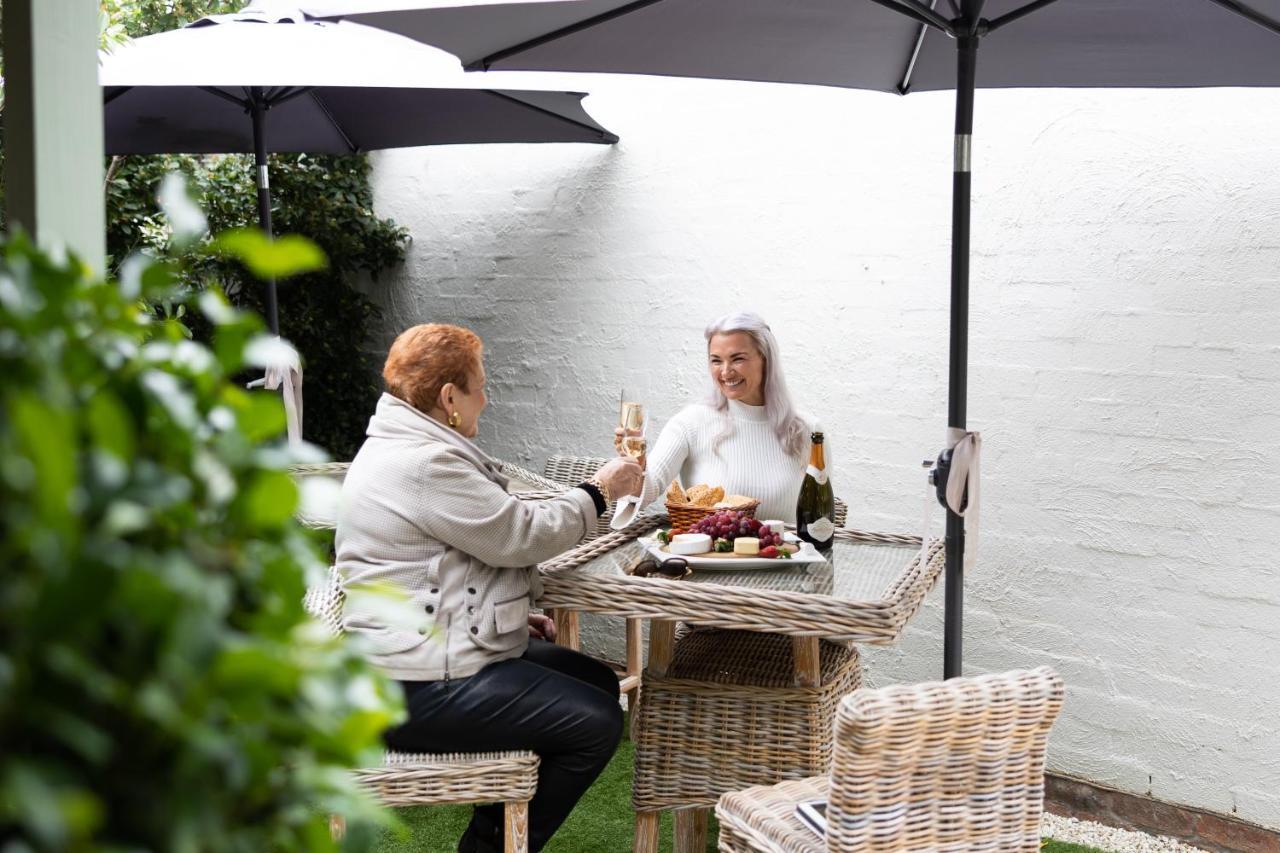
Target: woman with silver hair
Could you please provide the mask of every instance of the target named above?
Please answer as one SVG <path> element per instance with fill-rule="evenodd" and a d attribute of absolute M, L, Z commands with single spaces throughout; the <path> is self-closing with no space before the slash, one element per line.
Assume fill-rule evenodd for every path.
<path fill-rule="evenodd" d="M 766 322 L 755 313 L 741 312 L 720 317 L 705 328 L 710 389 L 704 402 L 686 406 L 667 423 L 647 456 L 642 506 L 662 496 L 673 479 L 679 479 L 685 487 L 700 483 L 723 486 L 727 493 L 747 495 L 761 500 L 756 517 L 795 522 L 796 504 L 808 457 L 809 437 L 816 423 L 795 410 L 785 382 L 777 340 Z"/>

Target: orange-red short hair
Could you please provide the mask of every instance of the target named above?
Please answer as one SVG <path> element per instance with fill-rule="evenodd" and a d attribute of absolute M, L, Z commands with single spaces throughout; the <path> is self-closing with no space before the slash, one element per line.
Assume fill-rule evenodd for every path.
<path fill-rule="evenodd" d="M 481 339 L 473 332 L 463 327 L 434 323 L 417 325 L 401 333 L 391 346 L 383 371 L 387 392 L 403 400 L 422 412 L 428 412 L 434 407 L 441 388 L 448 383 L 453 383 L 465 393 L 469 393 L 468 381 L 471 375 L 480 369 L 483 347 Z"/>

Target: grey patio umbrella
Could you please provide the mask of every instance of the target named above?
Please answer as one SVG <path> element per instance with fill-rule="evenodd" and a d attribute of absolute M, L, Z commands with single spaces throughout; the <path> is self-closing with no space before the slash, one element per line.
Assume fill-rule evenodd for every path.
<path fill-rule="evenodd" d="M 257 3 L 236 14 L 208 17 L 177 30 L 142 38 L 101 57 L 99 78 L 104 90 L 105 147 L 108 154 L 197 153 L 251 153 L 255 154 L 259 220 L 264 231 L 271 234 L 271 208 L 267 152 L 355 153 L 388 148 L 462 143 L 541 142 L 614 143 L 618 138 L 595 122 L 582 107 L 583 93 L 494 88 L 504 75 L 467 75 L 454 57 L 410 39 L 359 24 L 307 20 L 299 11 L 273 3 Z M 279 330 L 275 283 L 267 283 L 267 319 L 273 333 Z"/>
<path fill-rule="evenodd" d="M 471 5 L 399 0 L 301 0 L 308 14 L 347 18 L 407 35 L 459 55 L 466 68 L 627 73 L 814 84 L 899 93 L 956 89 L 953 188 L 950 357 L 947 447 L 934 467 L 940 501 L 947 493 L 952 444 L 967 452 L 973 439 L 966 437 L 970 191 L 974 88 L 1280 86 L 1280 0 L 872 0 L 565 0 Z M 961 673 L 964 535 L 962 511 L 967 491 L 951 481 L 947 505 L 944 675 L 951 677 Z M 976 478 L 966 496 L 976 505 Z"/>

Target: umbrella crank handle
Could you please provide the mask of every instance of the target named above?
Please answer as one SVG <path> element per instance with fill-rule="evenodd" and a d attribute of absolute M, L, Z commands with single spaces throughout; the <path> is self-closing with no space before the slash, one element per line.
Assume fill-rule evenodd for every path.
<path fill-rule="evenodd" d="M 948 508 L 946 496 L 952 461 L 953 449 L 947 448 L 940 452 L 935 461 L 923 460 L 922 467 L 929 469 L 927 477 L 929 485 L 934 486 L 938 502 L 945 508 Z M 967 489 L 961 505 L 962 513 L 967 507 Z"/>

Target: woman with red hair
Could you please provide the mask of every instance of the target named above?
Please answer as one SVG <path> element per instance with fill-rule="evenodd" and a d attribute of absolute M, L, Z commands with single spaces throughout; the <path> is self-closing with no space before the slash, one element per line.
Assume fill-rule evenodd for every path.
<path fill-rule="evenodd" d="M 472 442 L 486 401 L 481 341 L 472 331 L 452 325 L 424 324 L 403 332 L 392 345 L 384 368 L 385 390 L 344 483 L 336 537 L 337 563 L 347 590 L 343 621 L 345 630 L 365 641 L 371 661 L 403 684 L 410 719 L 386 733 L 388 746 L 402 752 L 475 752 L 525 749 L 540 755 L 539 783 L 529 811 L 531 850 L 540 850 L 608 762 L 621 736 L 617 677 L 605 664 L 554 643 L 554 622 L 529 610 L 541 591 L 536 564 L 571 548 L 591 529 L 612 499 L 641 492 L 644 473 L 633 460 L 612 460 L 591 479 L 551 500 L 524 501 L 508 493 L 498 466 Z M 501 850 L 501 805 L 477 807 L 459 847 L 460 852 Z M 392 586 L 407 595 L 411 607 L 391 609 L 361 591 L 371 585 Z"/>

